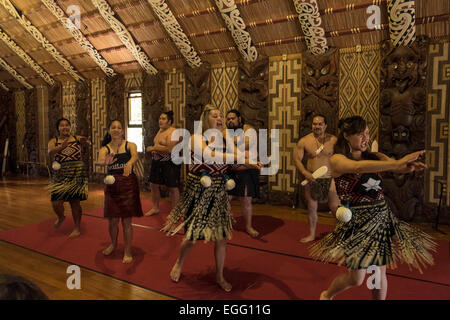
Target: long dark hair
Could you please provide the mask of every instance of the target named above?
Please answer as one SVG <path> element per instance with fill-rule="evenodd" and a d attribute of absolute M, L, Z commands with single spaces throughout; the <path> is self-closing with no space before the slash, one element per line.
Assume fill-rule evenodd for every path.
<path fill-rule="evenodd" d="M 358 134 L 364 132 L 367 126 L 366 121 L 362 117 L 358 116 L 353 116 L 339 120 L 338 127 L 340 131 L 337 140 L 337 142 L 334 147 L 334 153 L 343 155 L 350 159 L 353 159 L 348 141 L 345 139 L 344 134 L 351 135 Z M 380 160 L 375 154 L 370 152 L 366 149 L 362 154 L 361 159 L 368 160 Z"/>
<path fill-rule="evenodd" d="M 172 115 L 174 115 L 173 111 L 169 110 L 171 111 L 167 111 L 160 113 L 162 114 L 164 114 L 168 117 L 166 118 L 172 122 L 170 124 L 172 125 L 174 121 L 174 116 Z"/>
<path fill-rule="evenodd" d="M 56 127 L 58 134 L 60 134 L 59 131 L 59 126 L 62 121 L 66 121 L 69 125 L 70 127 L 71 125 L 71 121 L 70 123 L 69 119 L 63 117 L 63 118 L 58 119 L 56 123 Z"/>
<path fill-rule="evenodd" d="M 108 129 L 101 143 L 102 148 L 112 141 L 112 138 L 109 132 L 109 128 L 111 127 L 112 123 L 117 121 L 118 122 L 121 124 L 122 128 L 123 128 L 122 122 L 120 120 L 116 119 L 110 121 L 108 128 L 107 126 Z"/>

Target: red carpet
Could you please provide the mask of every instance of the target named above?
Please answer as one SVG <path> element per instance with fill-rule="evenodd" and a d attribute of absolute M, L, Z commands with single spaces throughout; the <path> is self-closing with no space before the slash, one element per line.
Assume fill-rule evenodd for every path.
<path fill-rule="evenodd" d="M 234 227 L 233 237 L 230 242 L 231 244 L 291 255 L 310 259 L 308 248 L 311 244 L 303 244 L 299 242 L 300 238 L 308 234 L 308 227 L 307 223 L 299 221 L 284 220 L 264 215 L 254 215 L 252 219 L 253 225 L 260 233 L 260 237 L 255 239 L 248 236 L 245 231 L 245 223 L 241 213 L 233 213 L 236 220 Z M 437 253 L 433 254 L 435 261 L 435 265 L 424 270 L 422 275 L 415 269 L 410 271 L 406 264 L 399 265 L 397 269 L 393 270 L 388 269 L 389 274 L 442 283 L 450 285 L 450 256 L 449 242 L 445 241 L 437 241 L 439 246 Z M 167 215 L 171 209 L 171 205 L 165 201 L 160 202 L 160 213 L 153 216 L 135 219 L 133 223 L 158 229 L 164 224 Z M 319 238 L 332 231 L 334 227 L 329 225 L 317 224 L 317 234 Z M 142 200 L 142 204 L 144 213 L 152 208 L 152 202 L 147 200 Z M 103 217 L 103 208 L 87 212 L 84 214 Z"/>
<path fill-rule="evenodd" d="M 198 243 L 186 260 L 181 280 L 177 285 L 169 280 L 169 272 L 178 254 L 181 236 L 168 237 L 155 229 L 150 228 L 134 227 L 133 253 L 135 258 L 132 264 L 126 265 L 121 263 L 123 252 L 121 245 L 112 257 L 104 257 L 101 252 L 109 243 L 106 220 L 84 215 L 82 225 L 82 236 L 72 240 L 67 237 L 73 226 L 70 218 L 65 221 L 59 230 L 52 230 L 54 219 L 33 225 L 1 232 L 0 239 L 65 261 L 70 264 L 76 264 L 180 299 L 262 299 L 317 299 L 321 291 L 325 289 L 336 275 L 343 272 L 345 268 L 288 255 L 257 250 L 232 244 L 228 245 L 225 273 L 226 279 L 234 285 L 231 293 L 224 293 L 214 282 L 215 274 L 213 244 Z M 450 285 L 414 279 L 417 273 L 408 273 L 409 278 L 388 275 L 389 288 L 388 299 L 450 299 Z M 340 295 L 336 299 L 368 299 L 372 296 L 364 284 L 360 287 L 351 289 Z M 272 235 L 283 233 L 283 227 L 291 223 L 285 221 Z M 265 245 L 276 246 L 272 243 L 273 239 L 267 234 L 261 237 L 271 239 Z M 82 280 L 82 288 L 96 285 Z M 233 243 L 238 243 L 240 232 L 235 232 Z M 250 241 L 259 241 L 247 238 L 245 245 Z M 141 219 L 135 219 L 134 223 L 139 223 Z M 123 241 L 120 233 L 119 244 Z M 296 232 L 294 240 L 298 237 Z M 446 272 L 448 278 L 449 268 Z"/>

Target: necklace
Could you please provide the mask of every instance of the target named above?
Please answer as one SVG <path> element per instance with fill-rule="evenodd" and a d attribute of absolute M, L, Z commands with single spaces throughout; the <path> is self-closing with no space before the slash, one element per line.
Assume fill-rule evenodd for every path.
<path fill-rule="evenodd" d="M 318 138 L 314 138 L 316 139 L 317 147 L 316 151 L 315 152 L 316 156 L 320 154 L 323 150 L 324 148 L 324 143 L 320 143 L 320 142 Z M 326 136 L 325 134 L 324 141 L 325 143 L 326 137 Z"/>

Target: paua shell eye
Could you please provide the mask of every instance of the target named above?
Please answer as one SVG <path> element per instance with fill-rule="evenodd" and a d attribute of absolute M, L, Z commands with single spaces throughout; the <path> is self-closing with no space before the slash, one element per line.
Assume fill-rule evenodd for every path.
<path fill-rule="evenodd" d="M 406 65 L 408 69 L 409 68 L 412 68 L 413 66 L 413 62 L 412 61 L 408 61 Z"/>
<path fill-rule="evenodd" d="M 315 75 L 314 74 L 314 71 L 311 69 L 308 70 L 308 75 L 311 76 Z"/>
<path fill-rule="evenodd" d="M 392 65 L 393 69 L 397 69 L 398 68 L 398 64 L 397 63 L 393 63 Z"/>
<path fill-rule="evenodd" d="M 326 75 L 328 73 L 328 69 L 325 67 L 321 69 L 321 73 L 322 75 Z"/>

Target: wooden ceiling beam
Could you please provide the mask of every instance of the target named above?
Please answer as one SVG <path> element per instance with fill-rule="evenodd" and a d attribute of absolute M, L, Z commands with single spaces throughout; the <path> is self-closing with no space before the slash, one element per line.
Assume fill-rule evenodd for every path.
<path fill-rule="evenodd" d="M 6 91 L 9 91 L 10 90 L 4 83 L 0 81 L 0 88 L 1 88 Z"/>
<path fill-rule="evenodd" d="M 51 76 L 37 63 L 13 40 L 0 28 L 0 39 L 18 56 L 30 67 L 43 79 L 51 86 L 55 83 Z"/>
<path fill-rule="evenodd" d="M 252 62 L 256 60 L 258 56 L 257 50 L 253 43 L 250 33 L 247 30 L 246 25 L 234 0 L 215 0 L 216 5 L 238 49 L 244 60 L 248 62 Z"/>
<path fill-rule="evenodd" d="M 82 81 L 84 80 L 77 72 L 74 68 L 64 57 L 48 40 L 22 13 L 18 11 L 16 7 L 12 4 L 10 0 L 0 0 L 0 4 L 4 7 L 9 14 L 14 17 L 16 21 L 20 23 L 25 30 L 32 35 L 34 39 L 39 42 L 65 70 L 77 81 Z"/>
<path fill-rule="evenodd" d="M 147 0 L 151 7 L 175 45 L 184 57 L 189 66 L 193 68 L 199 67 L 202 63 L 201 59 L 182 28 L 170 9 L 165 0 Z"/>
<path fill-rule="evenodd" d="M 323 28 L 321 16 L 319 12 L 319 8 L 316 0 L 293 0 L 295 8 L 298 14 L 299 19 L 303 33 L 305 36 L 306 41 L 309 51 L 314 54 L 323 54 L 328 50 L 328 46 L 324 28 Z"/>
<path fill-rule="evenodd" d="M 0 66 L 2 67 L 8 72 L 18 81 L 24 86 L 28 89 L 32 89 L 33 87 L 26 81 L 24 77 L 20 75 L 17 71 L 4 60 L 1 57 L 0 60 Z"/>
<path fill-rule="evenodd" d="M 389 25 L 390 37 L 391 41 L 394 46 L 407 46 L 411 44 L 416 38 L 415 19 L 415 0 L 388 0 L 388 4 L 387 8 L 389 21 Z"/>
<path fill-rule="evenodd" d="M 111 77 L 116 75 L 115 71 L 110 67 L 108 63 L 101 55 L 97 50 L 82 33 L 79 28 L 81 26 L 76 26 L 71 19 L 67 18 L 64 12 L 54 0 L 40 0 L 48 9 L 58 20 L 63 27 L 70 33 L 77 42 L 102 70 L 106 75 Z"/>
<path fill-rule="evenodd" d="M 178 19 L 189 18 L 207 14 L 215 13 L 218 9 L 214 6 L 205 9 L 192 11 L 192 12 L 179 14 L 174 18 Z M 157 23 L 157 20 L 148 20 L 128 25 L 127 28 L 130 31 L 134 30 L 138 30 L 145 27 L 149 27 Z M 104 30 L 85 34 L 86 38 L 90 40 L 92 36 L 93 37 L 106 36 L 115 32 L 107 28 L 107 30 Z M 101 15 L 98 10 L 94 10 L 81 14 L 80 19 L 83 20 L 89 18 L 93 18 Z M 263 2 L 268 0 L 239 0 L 235 2 L 237 6 L 249 5 L 255 3 Z M 43 25 L 38 28 L 42 31 L 51 30 L 60 24 L 56 21 L 49 24 Z M 72 37 L 53 42 L 54 45 L 65 44 L 69 44 L 75 42 L 75 41 Z M 120 4 L 112 7 L 113 11 L 126 9 L 126 8 L 130 7 L 125 4 Z M 130 3 L 131 7 L 135 6 L 143 3 L 139 0 Z M 26 52 L 32 52 L 42 49 L 39 47 L 35 47 Z M 21 37 L 27 34 L 23 33 L 16 36 Z M 9 18 L 9 20 L 13 20 L 15 18 Z"/>
<path fill-rule="evenodd" d="M 108 3 L 104 0 L 91 0 L 94 5 L 99 11 L 103 17 L 130 52 L 139 63 L 146 72 L 151 74 L 155 74 L 159 71 L 151 64 L 148 56 L 135 41 L 134 38 L 125 25 L 118 19 L 117 15 L 111 8 Z"/>

